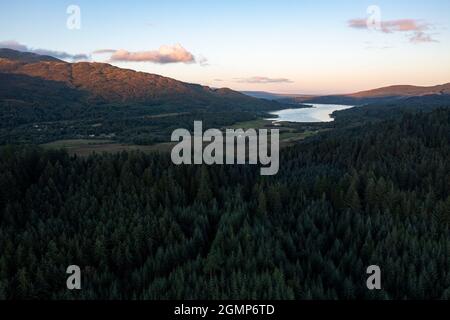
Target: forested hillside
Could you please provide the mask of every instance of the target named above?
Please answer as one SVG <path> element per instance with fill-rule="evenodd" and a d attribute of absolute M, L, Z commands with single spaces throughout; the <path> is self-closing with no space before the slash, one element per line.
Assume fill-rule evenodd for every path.
<path fill-rule="evenodd" d="M 420 112 L 430 112 L 436 109 L 450 107 L 450 94 L 430 94 L 432 95 L 417 96 L 405 98 L 399 100 L 395 100 L 383 102 L 370 103 L 356 108 L 352 108 L 335 112 L 333 115 L 336 120 L 336 124 L 338 127 L 353 126 L 361 123 L 392 119 L 396 119 L 400 117 L 404 114 L 412 114 Z"/>
<path fill-rule="evenodd" d="M 215 127 L 230 126 L 239 121 L 250 121 L 262 116 L 268 116 L 266 112 L 281 109 L 285 106 L 277 102 L 257 99 L 226 88 L 215 88 L 183 82 L 158 75 L 120 68 L 104 63 L 68 63 L 51 57 L 0 48 L 0 145 L 11 143 L 16 144 L 41 144 L 63 139 L 88 139 L 93 137 L 123 142 L 130 144 L 148 145 L 169 141 L 172 131 L 178 128 L 189 128 L 195 120 L 203 120 L 206 126 Z"/>
<path fill-rule="evenodd" d="M 167 155 L 145 155 L 141 153 L 124 153 L 113 155 L 97 155 L 86 158 L 69 157 L 65 152 L 43 151 L 34 147 L 2 147 L 0 154 L 0 298 L 127 299 L 238 299 L 344 299 L 357 298 L 380 299 L 450 299 L 450 293 L 450 161 L 450 109 L 419 115 L 405 115 L 402 119 L 350 130 L 342 130 L 316 137 L 294 147 L 283 150 L 279 174 L 274 177 L 260 177 L 258 168 L 246 166 L 174 166 Z M 66 267 L 73 264 L 82 267 L 82 290 L 74 292 L 66 290 Z M 382 291 L 369 291 L 366 287 L 366 267 L 373 264 L 380 265 L 382 272 Z"/>

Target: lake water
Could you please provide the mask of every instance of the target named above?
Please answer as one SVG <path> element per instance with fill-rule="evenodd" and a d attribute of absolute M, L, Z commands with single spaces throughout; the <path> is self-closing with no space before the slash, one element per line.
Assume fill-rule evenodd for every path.
<path fill-rule="evenodd" d="M 355 106 L 342 105 L 326 104 L 308 104 L 312 108 L 289 109 L 285 109 L 270 113 L 279 117 L 277 118 L 266 119 L 271 120 L 277 122 L 299 122 L 303 123 L 320 122 L 331 122 L 335 120 L 330 116 L 334 111 L 345 110 Z"/>

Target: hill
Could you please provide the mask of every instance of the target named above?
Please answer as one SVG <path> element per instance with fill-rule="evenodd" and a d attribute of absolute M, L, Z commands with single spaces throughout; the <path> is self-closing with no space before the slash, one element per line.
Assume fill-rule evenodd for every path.
<path fill-rule="evenodd" d="M 77 63 L 68 63 L 51 57 L 5 49 L 0 49 L 0 73 L 5 73 L 9 75 L 22 75 L 39 79 L 47 88 L 56 82 L 69 88 L 81 91 L 91 98 L 103 103 L 135 103 L 151 105 L 172 102 L 186 104 L 196 104 L 203 106 L 222 104 L 234 105 L 239 103 L 244 108 L 250 108 L 254 110 L 273 110 L 279 107 L 272 102 L 256 99 L 229 89 L 215 89 L 195 84 L 186 83 L 158 75 L 119 68 L 108 64 L 83 62 Z M 10 85 L 10 89 L 23 87 L 16 77 L 11 76 L 15 81 Z M 52 98 L 61 92 L 56 89 L 54 96 L 50 92 L 46 92 L 47 97 Z M 40 88 L 34 88 L 35 94 Z M 1 99 L 6 97 L 0 96 Z"/>
<path fill-rule="evenodd" d="M 413 97 L 417 97 L 435 95 L 441 95 L 445 96 L 450 94 L 450 83 L 427 87 L 423 86 L 401 85 L 397 85 L 379 88 L 350 94 L 317 96 L 302 94 L 282 94 L 260 91 L 243 91 L 242 93 L 253 97 L 285 103 L 315 103 L 334 104 L 359 105 L 373 103 L 393 102 Z"/>
<path fill-rule="evenodd" d="M 383 100 L 373 103 L 369 103 L 359 107 L 335 112 L 333 115 L 336 121 L 336 125 L 340 126 L 355 125 L 355 124 L 370 121 L 376 121 L 399 118 L 406 113 L 426 113 L 442 108 L 450 108 L 450 94 L 430 94 L 427 95 L 404 97 L 400 99 L 388 100 Z"/>
<path fill-rule="evenodd" d="M 450 94 L 450 83 L 445 84 L 427 87 L 423 86 L 399 85 L 386 87 L 355 93 L 349 96 L 356 98 L 381 97 L 396 96 L 406 97 L 413 96 L 419 96 L 435 94 Z"/>
<path fill-rule="evenodd" d="M 21 62 L 25 63 L 42 62 L 46 61 L 51 62 L 63 62 L 63 61 L 53 57 L 45 55 L 41 55 L 29 52 L 26 52 L 18 51 L 6 48 L 0 48 L 0 58 L 2 58 Z"/>
<path fill-rule="evenodd" d="M 332 95 L 316 97 L 307 100 L 306 102 L 315 103 L 330 103 L 354 105 L 359 105 L 371 103 L 376 103 L 400 100 L 412 97 L 417 97 L 431 95 L 450 95 L 450 83 L 426 87 L 422 86 L 400 85 L 379 88 L 371 90 L 358 92 L 356 93 L 344 95 Z"/>
<path fill-rule="evenodd" d="M 9 143 L 45 143 L 60 139 L 81 139 L 93 136 L 100 136 L 117 139 L 127 143 L 149 144 L 169 140 L 171 132 L 176 128 L 190 128 L 195 120 L 203 120 L 205 127 L 220 127 L 233 124 L 239 121 L 249 121 L 265 115 L 267 111 L 283 109 L 283 104 L 276 102 L 254 98 L 227 88 L 216 89 L 196 84 L 187 83 L 158 75 L 119 68 L 105 63 L 68 63 L 51 57 L 5 49 L 0 51 L 0 144 Z"/>

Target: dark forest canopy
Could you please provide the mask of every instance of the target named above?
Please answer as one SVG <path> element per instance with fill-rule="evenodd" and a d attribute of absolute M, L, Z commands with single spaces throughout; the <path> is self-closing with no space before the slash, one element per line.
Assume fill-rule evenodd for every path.
<path fill-rule="evenodd" d="M 281 152 L 280 173 L 274 177 L 260 177 L 258 169 L 251 166 L 173 166 L 168 155 L 129 153 L 94 155 L 88 158 L 71 157 L 63 151 L 44 151 L 35 147 L 1 147 L 0 159 L 0 298 L 119 299 L 350 299 L 450 299 L 450 195 L 450 109 L 425 114 L 405 115 L 399 119 L 352 129 L 342 129 L 315 137 Z M 365 285 L 366 268 L 374 263 L 382 269 L 382 291 L 368 291 Z M 82 267 L 82 290 L 74 292 L 66 290 L 66 267 L 73 264 Z"/>

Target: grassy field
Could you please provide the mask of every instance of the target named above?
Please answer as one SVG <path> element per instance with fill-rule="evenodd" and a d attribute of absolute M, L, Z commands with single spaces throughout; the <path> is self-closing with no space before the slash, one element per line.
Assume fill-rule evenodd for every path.
<path fill-rule="evenodd" d="M 170 142 L 151 145 L 140 145 L 126 144 L 111 140 L 93 139 L 73 139 L 69 140 L 60 140 L 41 145 L 42 147 L 50 149 L 64 149 L 70 154 L 75 154 L 79 156 L 88 156 L 94 153 L 115 153 L 125 151 L 139 150 L 146 153 L 159 152 L 170 152 L 176 143 Z M 228 128 L 236 129 L 240 128 L 246 130 L 251 128 L 258 129 L 280 129 L 280 146 L 285 147 L 289 146 L 299 141 L 325 130 L 324 129 L 310 130 L 302 129 L 301 125 L 295 125 L 288 123 L 283 123 L 273 124 L 272 121 L 260 119 L 250 121 L 240 122 Z"/>
<path fill-rule="evenodd" d="M 309 137 L 327 129 L 307 130 L 302 130 L 302 124 L 296 124 L 285 122 L 280 122 L 275 125 L 271 120 L 257 119 L 258 120 L 247 121 L 234 124 L 231 128 L 236 129 L 240 128 L 246 130 L 251 128 L 258 129 L 280 129 L 280 143 L 281 147 L 285 147 L 291 145 L 296 142 L 305 139 Z"/>
<path fill-rule="evenodd" d="M 272 121 L 268 120 L 260 119 L 256 119 L 258 120 L 253 120 L 249 121 L 239 122 L 229 127 L 231 129 L 244 129 L 244 130 L 252 128 L 257 129 L 269 128 L 273 128 Z"/>

